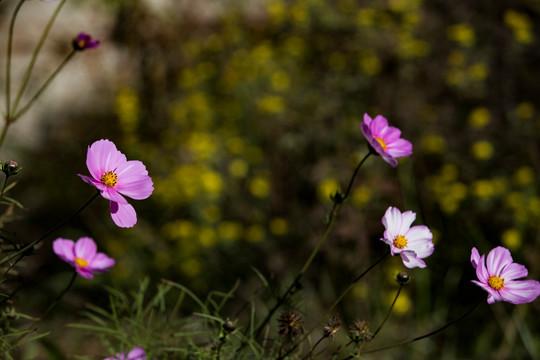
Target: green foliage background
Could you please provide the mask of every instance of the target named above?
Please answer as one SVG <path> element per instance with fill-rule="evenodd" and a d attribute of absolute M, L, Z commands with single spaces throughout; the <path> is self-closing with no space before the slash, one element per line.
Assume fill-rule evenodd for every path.
<path fill-rule="evenodd" d="M 22 172 L 17 197 L 30 210 L 11 226 L 23 237 L 39 236 L 94 194 L 75 174 L 85 172 L 86 147 L 99 138 L 110 138 L 131 159 L 142 159 L 154 181 L 155 191 L 150 199 L 134 203 L 140 220 L 133 230 L 116 229 L 107 213 L 107 203 L 100 199 L 57 235 L 73 239 L 88 234 L 118 262 L 113 271 L 91 283 L 80 281 L 55 321 L 60 321 L 87 300 L 106 305 L 98 283 L 111 283 L 121 288 L 135 288 L 144 276 L 156 284 L 162 277 L 183 284 L 201 296 L 211 290 L 228 291 L 239 278 L 240 286 L 222 315 L 246 320 L 243 303 L 253 301 L 261 318 L 271 298 L 252 267 L 264 274 L 275 291 L 288 285 L 322 234 L 325 214 L 331 209 L 330 195 L 346 184 L 355 166 L 368 149 L 359 127 L 364 113 L 385 115 L 414 146 L 414 153 L 394 170 L 379 158 L 371 158 L 362 169 L 329 241 L 306 275 L 305 288 L 290 305 L 305 314 L 307 324 L 314 324 L 349 282 L 386 250 L 379 238 L 384 230 L 380 221 L 388 205 L 417 212 L 417 224 L 426 224 L 435 234 L 436 251 L 427 261 L 428 269 L 413 269 L 414 282 L 407 288 L 377 343 L 385 344 L 404 339 L 404 334 L 421 334 L 458 316 L 484 294 L 469 282 L 475 277 L 468 258 L 474 245 L 483 253 L 500 244 L 511 249 L 515 261 L 527 265 L 530 278 L 540 279 L 540 202 L 539 189 L 540 148 L 539 77 L 540 1 L 502 2 L 394 0 L 384 1 L 323 0 L 211 1 L 192 7 L 168 4 L 175 11 L 152 13 L 141 0 L 104 2 L 114 24 L 103 44 L 129 55 L 111 92 L 104 91 L 99 107 L 75 106 L 42 117 L 60 119 L 40 129 L 47 146 L 29 150 L 21 139 L 9 139 L 21 153 Z M 443 333 L 409 347 L 365 357 L 385 359 L 464 358 L 525 359 L 540 355 L 538 315 L 539 301 L 528 305 L 497 304 L 481 306 L 471 316 Z M 404 267 L 394 257 L 379 267 L 346 298 L 338 312 L 349 326 L 357 318 L 380 323 L 398 287 L 391 278 Z M 23 272 L 27 287 L 35 290 L 37 296 L 19 300 L 22 308 L 61 291 L 64 267 L 46 244 Z M 68 352 L 85 353 L 69 347 Z"/>

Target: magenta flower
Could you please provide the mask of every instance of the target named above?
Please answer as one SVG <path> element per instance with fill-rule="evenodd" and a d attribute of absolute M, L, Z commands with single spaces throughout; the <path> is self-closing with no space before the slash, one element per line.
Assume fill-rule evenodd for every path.
<path fill-rule="evenodd" d="M 92 35 L 90 35 L 84 32 L 82 32 L 78 34 L 78 35 L 73 41 L 72 43 L 74 50 L 81 51 L 86 49 L 90 49 L 95 48 L 100 44 L 99 40 L 93 40 L 91 36 Z"/>
<path fill-rule="evenodd" d="M 370 147 L 388 163 L 395 168 L 398 164 L 396 158 L 408 156 L 412 154 L 412 144 L 407 140 L 400 138 L 401 132 L 399 129 L 388 125 L 388 120 L 381 115 L 377 115 L 373 121 L 367 113 L 364 116 L 364 120 L 361 124 L 361 128 L 364 135 L 368 141 Z"/>
<path fill-rule="evenodd" d="M 140 161 L 134 160 L 128 161 L 125 155 L 116 149 L 115 144 L 108 140 L 100 140 L 95 142 L 88 148 L 86 164 L 89 171 L 92 177 L 78 174 L 85 182 L 96 187 L 104 198 L 110 201 L 110 209 L 112 218 L 116 225 L 120 227 L 132 227 L 137 223 L 137 218 L 135 210 L 123 196 L 138 200 L 148 198 L 153 192 L 153 184 L 152 180 L 148 175 L 145 165 Z"/>
<path fill-rule="evenodd" d="M 131 350 L 127 355 L 124 353 L 117 353 L 114 357 L 110 357 L 103 359 L 106 360 L 146 360 L 146 354 L 141 346 L 137 346 Z"/>
<path fill-rule="evenodd" d="M 513 262 L 511 254 L 509 250 L 500 246 L 491 250 L 485 260 L 485 255 L 480 256 L 477 249 L 473 248 L 471 252 L 471 262 L 476 271 L 478 280 L 471 280 L 488 293 L 487 303 L 490 304 L 501 301 L 506 301 L 515 304 L 520 304 L 532 302 L 540 295 L 540 283 L 535 280 L 515 280 L 528 276 L 528 271 L 525 266 Z"/>
<path fill-rule="evenodd" d="M 408 268 L 412 268 L 416 267 L 425 268 L 426 264 L 422 259 L 431 255 L 435 249 L 432 240 L 433 236 L 428 227 L 421 225 L 411 227 L 412 222 L 416 219 L 416 214 L 411 211 L 407 211 L 401 214 L 400 210 L 394 207 L 389 207 L 382 219 L 382 222 L 385 227 L 384 237 L 380 239 L 390 246 L 391 255 L 400 254 L 404 265 Z"/>
<path fill-rule="evenodd" d="M 78 274 L 87 279 L 92 279 L 94 273 L 100 273 L 108 271 L 115 263 L 115 260 L 107 256 L 106 254 L 97 252 L 97 247 L 94 241 L 88 237 L 83 237 L 75 242 L 68 239 L 58 238 L 53 243 L 53 249 L 56 255 L 75 268 Z"/>

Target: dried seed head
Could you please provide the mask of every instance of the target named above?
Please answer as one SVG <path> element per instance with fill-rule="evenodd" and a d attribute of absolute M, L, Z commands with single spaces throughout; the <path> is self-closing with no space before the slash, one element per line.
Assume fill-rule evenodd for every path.
<path fill-rule="evenodd" d="M 327 337 L 333 340 L 335 335 L 342 325 L 342 322 L 340 318 L 336 315 L 334 315 L 324 326 L 323 328 L 324 332 L 324 337 Z"/>
<path fill-rule="evenodd" d="M 300 333 L 303 325 L 303 321 L 301 315 L 295 312 L 286 312 L 279 315 L 277 320 L 279 324 L 279 334 L 286 335 L 293 337 Z"/>
<path fill-rule="evenodd" d="M 370 326 L 369 322 L 362 320 L 356 320 L 354 324 L 351 326 L 349 331 L 351 340 L 357 343 L 359 342 L 368 341 L 373 337 L 373 335 L 369 330 L 369 326 Z"/>

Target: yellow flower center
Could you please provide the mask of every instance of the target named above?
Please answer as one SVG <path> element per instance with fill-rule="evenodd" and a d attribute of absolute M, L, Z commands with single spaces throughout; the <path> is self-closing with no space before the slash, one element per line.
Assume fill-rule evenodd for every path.
<path fill-rule="evenodd" d="M 104 173 L 101 178 L 101 182 L 107 186 L 112 188 L 112 187 L 116 186 L 118 178 L 118 175 L 112 171 L 108 171 Z"/>
<path fill-rule="evenodd" d="M 386 151 L 387 145 L 381 138 L 375 137 L 375 139 L 381 146 L 384 151 Z"/>
<path fill-rule="evenodd" d="M 399 236 L 396 236 L 393 242 L 393 245 L 398 248 L 402 249 L 406 247 L 407 243 L 407 239 L 402 235 L 397 235 Z"/>
<path fill-rule="evenodd" d="M 88 266 L 88 262 L 84 259 L 82 258 L 76 257 L 74 261 L 80 268 L 84 268 L 84 267 Z"/>
<path fill-rule="evenodd" d="M 488 285 L 492 288 L 496 290 L 500 290 L 504 288 L 504 279 L 503 279 L 496 275 L 493 275 L 489 277 L 488 281 Z"/>

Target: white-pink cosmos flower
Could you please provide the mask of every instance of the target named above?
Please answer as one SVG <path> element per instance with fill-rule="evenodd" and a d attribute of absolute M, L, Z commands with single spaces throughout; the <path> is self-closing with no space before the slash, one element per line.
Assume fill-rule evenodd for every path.
<path fill-rule="evenodd" d="M 364 116 L 364 120 L 361 124 L 361 129 L 371 148 L 378 154 L 388 163 L 395 168 L 398 164 L 396 158 L 405 157 L 412 154 L 412 144 L 407 140 L 400 138 L 401 132 L 398 128 L 388 125 L 387 119 L 381 115 L 377 115 L 373 120 L 367 113 Z"/>
<path fill-rule="evenodd" d="M 476 271 L 478 280 L 470 280 L 488 293 L 487 304 L 492 304 L 496 302 L 503 301 L 509 302 L 513 304 L 520 304 L 532 302 L 540 295 L 540 283 L 535 280 L 516 280 L 527 276 L 528 272 L 525 266 L 513 262 L 511 254 L 509 250 L 500 246 L 491 250 L 487 256 L 483 255 L 481 257 L 476 247 L 471 250 L 471 262 Z"/>
<path fill-rule="evenodd" d="M 138 200 L 148 198 L 152 193 L 154 188 L 152 180 L 149 176 L 145 166 L 141 161 L 135 160 L 128 161 L 124 154 L 118 151 L 114 143 L 108 140 L 100 140 L 95 142 L 88 148 L 86 164 L 91 176 L 79 175 L 84 181 L 96 187 L 104 198 L 110 201 L 110 209 L 112 218 L 116 225 L 120 227 L 132 227 L 136 224 L 137 220 L 135 209 L 128 202 L 124 196 Z"/>
<path fill-rule="evenodd" d="M 97 252 L 97 247 L 94 241 L 88 237 L 83 237 L 75 242 L 68 239 L 58 238 L 53 243 L 53 250 L 57 256 L 75 268 L 78 274 L 87 279 L 92 279 L 94 273 L 101 273 L 109 270 L 115 264 L 115 260 L 107 256 L 106 254 Z"/>
<path fill-rule="evenodd" d="M 103 360 L 146 360 L 147 356 L 144 350 L 141 346 L 137 346 L 131 350 L 128 354 L 122 353 L 117 353 L 115 357 L 112 357 L 106 358 Z"/>
<path fill-rule="evenodd" d="M 390 251 L 392 256 L 399 254 L 404 264 L 408 268 L 412 268 L 416 267 L 425 268 L 426 264 L 422 259 L 431 255 L 435 249 L 432 240 L 433 236 L 429 228 L 423 225 L 410 227 L 416 217 L 415 213 L 411 211 L 400 212 L 400 210 L 394 207 L 389 207 L 381 220 L 385 228 L 384 237 L 380 239 L 390 246 Z"/>

